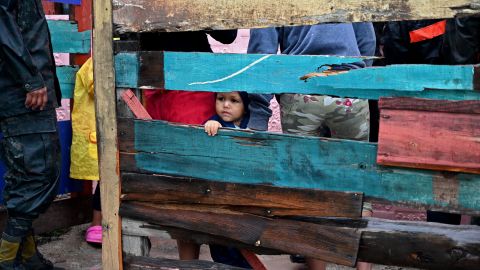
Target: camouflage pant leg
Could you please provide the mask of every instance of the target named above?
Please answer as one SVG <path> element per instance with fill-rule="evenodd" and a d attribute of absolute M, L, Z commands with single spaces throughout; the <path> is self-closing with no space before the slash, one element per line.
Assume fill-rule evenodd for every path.
<path fill-rule="evenodd" d="M 360 140 L 368 140 L 370 127 L 370 115 L 369 111 L 368 100 L 345 98 L 336 98 L 328 96 L 316 95 L 288 94 L 283 94 L 280 98 L 281 118 L 283 131 L 286 133 L 311 136 L 325 136 L 326 130 L 330 130 L 332 137 L 336 138 Z"/>
<path fill-rule="evenodd" d="M 5 181 L 4 197 L 5 205 L 8 211 L 9 217 L 29 219 L 33 219 L 37 218 L 39 214 L 44 212 L 55 198 L 58 189 L 60 170 L 60 147 L 56 124 L 56 117 L 55 110 L 31 113 L 0 120 L 0 125 L 4 138 L 2 142 L 2 159 L 4 160 L 7 170 L 4 177 Z"/>

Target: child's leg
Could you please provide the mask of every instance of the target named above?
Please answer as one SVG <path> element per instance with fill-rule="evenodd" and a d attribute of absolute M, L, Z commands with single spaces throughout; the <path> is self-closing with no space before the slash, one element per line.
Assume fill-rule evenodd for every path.
<path fill-rule="evenodd" d="M 195 243 L 182 240 L 177 240 L 177 244 L 179 255 L 179 259 L 182 260 L 198 260 L 199 257 L 200 245 L 199 245 Z"/>
<path fill-rule="evenodd" d="M 100 197 L 100 183 L 98 182 L 96 186 L 95 191 L 93 198 L 93 214 L 91 226 L 101 226 L 102 220 L 101 206 Z"/>

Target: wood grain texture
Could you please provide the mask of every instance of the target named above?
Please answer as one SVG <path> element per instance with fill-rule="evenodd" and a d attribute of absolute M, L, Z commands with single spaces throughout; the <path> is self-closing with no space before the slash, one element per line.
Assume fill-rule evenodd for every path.
<path fill-rule="evenodd" d="M 288 93 L 319 94 L 376 99 L 380 97 L 397 96 L 457 100 L 469 99 L 480 100 L 480 91 L 474 91 L 474 66 L 408 65 L 399 65 L 351 70 L 342 74 L 319 77 L 312 77 L 306 80 L 300 78 L 307 74 L 318 73 L 317 68 L 323 65 L 359 62 L 361 58 L 326 56 L 272 55 L 244 54 L 223 54 L 201 53 L 167 52 L 142 52 L 138 53 L 121 53 L 116 56 L 117 87 L 131 88 L 179 90 L 220 92 L 241 90 L 251 93 Z M 148 61 L 148 65 L 140 64 L 144 61 Z"/>
<path fill-rule="evenodd" d="M 356 229 L 348 228 L 333 227 L 298 221 L 293 221 L 282 219 L 273 219 L 207 206 L 203 207 L 198 205 L 191 206 L 187 205 L 165 205 L 135 202 L 122 202 L 120 212 L 122 216 L 134 219 L 138 219 L 165 226 L 175 227 L 228 238 L 253 246 L 260 246 L 280 250 L 287 253 L 296 254 L 303 254 L 310 257 L 321 259 L 339 264 L 352 266 L 356 263 L 360 234 Z"/>
<path fill-rule="evenodd" d="M 473 114 L 438 112 L 383 109 L 380 115 L 380 123 L 377 162 L 382 165 L 386 165 L 451 171 L 460 172 L 480 173 L 480 114 Z"/>
<path fill-rule="evenodd" d="M 358 260 L 381 264 L 416 267 L 430 269 L 475 269 L 479 262 L 479 228 L 474 226 L 455 226 L 431 223 L 394 221 L 371 218 L 361 220 L 365 225 L 359 227 L 362 232 Z M 250 247 L 240 242 L 197 232 L 170 227 L 164 227 L 143 222 L 141 227 L 148 228 L 150 235 L 155 236 L 164 234 L 163 229 L 167 229 L 172 238 L 177 239 L 189 240 L 199 244 L 210 243 L 225 245 L 230 245 L 240 248 L 248 248 L 258 254 L 278 255 L 283 252 L 265 249 L 261 247 Z M 319 218 L 318 223 L 333 226 L 346 226 L 351 223 L 353 228 L 358 227 L 354 224 L 359 220 L 346 219 L 343 225 L 326 222 Z"/>
<path fill-rule="evenodd" d="M 358 257 L 360 261 L 364 261 L 381 264 L 403 266 L 425 269 L 477 269 L 480 264 L 480 232 L 478 226 L 453 225 L 449 225 L 421 222 L 393 221 L 369 218 L 367 228 L 361 229 L 362 235 Z"/>
<path fill-rule="evenodd" d="M 438 0 L 434 1 L 422 0 L 354 1 L 331 1 L 299 0 L 295 1 L 283 0 L 264 0 L 260 1 L 242 0 L 231 1 L 225 0 L 220 1 L 212 0 L 195 1 L 179 0 L 158 0 L 154 1 L 142 0 L 114 0 L 114 21 L 118 32 L 167 31 L 190 31 L 195 30 L 253 28 L 288 25 L 304 25 L 331 22 L 380 21 L 426 19 L 437 18 L 448 18 L 460 14 L 473 14 L 479 12 L 479 2 L 475 0 Z"/>
<path fill-rule="evenodd" d="M 189 270 L 242 270 L 245 268 L 240 268 L 213 262 L 209 261 L 193 260 L 195 261 L 184 261 L 169 259 L 155 258 L 132 256 L 126 256 L 124 263 L 124 269 L 133 270 L 142 270 L 146 269 L 155 270 L 172 270 L 176 269 Z"/>
<path fill-rule="evenodd" d="M 221 129 L 218 135 L 214 137 L 207 136 L 202 128 L 170 124 L 160 121 L 148 121 L 119 119 L 119 135 L 121 154 L 121 170 L 127 172 L 134 172 L 178 175 L 215 181 L 249 184 L 269 184 L 274 186 L 355 192 L 363 192 L 365 196 L 392 202 L 401 202 L 415 206 L 426 206 L 431 209 L 442 209 L 446 211 L 480 213 L 480 199 L 477 191 L 480 186 L 480 175 L 458 173 L 454 176 L 459 180 L 458 195 L 458 204 L 449 204 L 437 200 L 433 190 L 433 179 L 445 174 L 444 172 L 380 166 L 376 163 L 377 153 L 377 145 L 371 143 L 310 137 L 302 137 L 289 135 Z"/>
<path fill-rule="evenodd" d="M 380 98 L 378 105 L 380 110 L 387 109 L 402 110 L 419 111 L 442 112 L 451 113 L 474 114 L 480 114 L 480 101 L 473 100 L 461 101 L 422 99 L 416 98 L 395 97 L 391 98 Z"/>
<path fill-rule="evenodd" d="M 49 29 L 51 34 L 53 52 L 58 53 L 87 53 L 90 51 L 91 41 L 91 31 L 78 32 L 78 27 L 76 23 L 71 21 L 53 20 L 48 20 Z"/>
<path fill-rule="evenodd" d="M 115 75 L 113 57 L 113 43 L 112 8 L 112 1 L 94 1 L 94 47 L 93 51 L 95 88 L 95 101 L 98 151 L 101 198 L 101 204 L 103 209 L 102 214 L 103 240 L 102 238 L 102 265 L 103 269 L 122 269 L 121 223 L 118 213 L 120 198 L 120 185 L 118 161 L 116 113 L 115 82 Z"/>
<path fill-rule="evenodd" d="M 268 217 L 283 216 L 310 216 L 317 217 L 321 216 L 340 217 L 360 217 L 362 208 L 362 194 L 358 193 L 325 191 L 306 189 L 283 188 L 261 185 L 234 184 L 222 182 L 215 182 L 196 179 L 164 176 L 124 173 L 122 177 L 122 201 L 140 201 L 156 203 L 167 203 L 202 204 L 215 205 L 239 211 L 254 212 Z"/>

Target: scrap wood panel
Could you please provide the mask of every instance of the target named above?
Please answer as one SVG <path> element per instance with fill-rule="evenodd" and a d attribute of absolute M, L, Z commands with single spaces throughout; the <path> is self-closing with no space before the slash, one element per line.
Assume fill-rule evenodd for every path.
<path fill-rule="evenodd" d="M 377 160 L 379 164 L 388 165 L 454 171 L 467 172 L 480 174 L 480 101 L 445 101 L 399 98 L 380 99 L 379 106 L 381 111 L 380 116 L 379 142 Z M 455 182 L 459 180 L 455 178 L 450 180 L 454 184 L 451 188 L 455 188 Z M 455 190 L 444 190 L 449 193 Z"/>
<path fill-rule="evenodd" d="M 153 270 L 172 270 L 176 269 L 189 270 L 244 270 L 244 268 L 235 267 L 218 263 L 208 261 L 204 261 L 196 260 L 186 261 L 167 259 L 158 258 L 140 257 L 130 256 L 126 255 L 123 266 L 127 270 L 142 270 L 146 269 Z"/>
<path fill-rule="evenodd" d="M 396 96 L 451 100 L 480 100 L 480 67 L 471 65 L 459 66 L 431 65 L 397 65 L 359 69 L 338 73 L 323 73 L 319 66 L 359 62 L 363 58 L 326 56 L 283 55 L 241 54 L 224 54 L 176 52 L 122 52 L 115 56 L 116 82 L 117 87 L 130 88 L 180 90 L 221 92 L 242 90 L 251 93 L 272 93 L 277 94 L 286 93 L 317 94 L 374 99 L 389 96 Z"/>
<path fill-rule="evenodd" d="M 306 216 L 317 217 L 321 216 L 338 217 L 360 217 L 363 197 L 361 193 L 325 191 L 309 189 L 280 188 L 272 186 L 240 184 L 208 181 L 189 178 L 129 173 L 122 173 L 122 201 L 137 201 L 155 203 L 172 203 L 203 204 L 221 207 L 227 209 L 270 217 L 279 216 Z"/>
<path fill-rule="evenodd" d="M 178 175 L 215 181 L 249 184 L 270 184 L 275 186 L 353 192 L 363 192 L 367 199 L 374 199 L 417 206 L 425 206 L 431 209 L 441 209 L 445 211 L 480 214 L 480 199 L 477 194 L 480 187 L 480 175 L 447 172 L 387 167 L 376 164 L 377 145 L 372 143 L 311 137 L 300 137 L 291 135 L 221 129 L 218 135 L 214 137 L 207 136 L 202 128 L 170 124 L 162 121 L 147 121 L 128 119 L 118 119 L 119 128 L 120 170 L 126 172 Z"/>
<path fill-rule="evenodd" d="M 280 250 L 286 253 L 295 254 L 299 253 L 310 257 L 322 259 L 327 261 L 350 266 L 355 265 L 360 238 L 360 234 L 356 229 L 321 225 L 312 223 L 282 219 L 274 219 L 225 209 L 206 205 L 181 205 L 159 204 L 129 201 L 121 203 L 120 216 L 134 219 L 143 220 L 165 226 L 185 229 L 228 238 L 253 246 L 260 246 L 272 249 Z"/>
<path fill-rule="evenodd" d="M 241 248 L 250 247 L 257 252 L 271 254 L 273 249 L 281 253 L 298 253 L 328 261 L 352 266 L 356 260 L 350 256 L 357 256 L 356 249 L 358 248 L 358 260 L 388 265 L 406 266 L 433 269 L 476 269 L 480 262 L 480 229 L 476 226 L 458 226 L 420 222 L 389 221 L 371 218 L 362 220 L 354 219 L 344 219 L 339 222 L 334 220 L 318 218 L 305 221 L 283 218 L 274 219 L 236 212 L 210 206 L 157 204 L 129 201 L 121 203 L 120 214 L 124 217 L 146 221 L 151 224 L 150 229 L 160 229 L 169 231 L 172 237 L 182 239 L 186 237 L 196 239 L 200 243 L 227 244 Z M 361 236 L 358 244 L 356 236 Z M 188 232 L 181 233 L 182 229 Z"/>
<path fill-rule="evenodd" d="M 173 31 L 184 31 L 222 29 L 257 28 L 272 26 L 295 25 L 304 25 L 331 22 L 384 21 L 405 20 L 413 20 L 454 17 L 455 15 L 476 14 L 480 13 L 480 2 L 476 0 L 438 0 L 434 1 L 426 0 L 391 0 L 383 1 L 367 0 L 363 1 L 347 0 L 340 1 L 322 0 L 299 0 L 295 1 L 285 0 L 267 0 L 257 1 L 247 0 L 225 1 L 209 0 L 199 1 L 177 0 L 114 0 L 114 8 L 113 13 L 116 30 L 120 32 Z"/>
<path fill-rule="evenodd" d="M 308 208 L 330 207 L 321 202 L 337 194 L 337 204 L 350 203 L 358 210 L 362 209 L 358 198 L 352 194 L 332 193 L 319 190 L 303 190 L 255 185 L 233 184 L 178 177 L 122 173 L 123 192 L 120 213 L 123 217 L 143 220 L 143 227 L 166 230 L 176 239 L 193 239 L 200 243 L 226 244 L 251 249 L 260 254 L 297 253 L 314 256 L 321 259 L 346 264 L 352 247 L 352 243 L 357 243 L 355 236 L 360 236 L 358 259 L 362 261 L 434 269 L 473 269 L 480 261 L 480 228 L 476 226 L 454 226 L 421 222 L 388 221 L 379 219 L 337 218 L 324 217 L 330 213 L 308 212 Z M 267 211 L 252 213 L 226 207 L 231 204 L 253 206 L 260 205 L 264 207 L 281 204 L 285 207 L 294 207 L 298 209 L 298 214 L 284 215 Z M 309 254 L 311 245 L 318 245 L 321 250 L 326 249 L 335 252 L 337 257 L 332 257 L 329 253 L 313 251 Z M 301 191 L 305 191 L 305 197 L 299 197 Z M 319 198 L 319 202 L 315 203 L 315 198 Z M 232 200 L 238 196 L 238 200 Z"/>

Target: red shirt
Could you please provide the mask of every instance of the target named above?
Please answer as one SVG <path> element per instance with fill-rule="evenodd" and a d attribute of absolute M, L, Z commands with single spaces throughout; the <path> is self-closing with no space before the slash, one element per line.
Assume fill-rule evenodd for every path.
<path fill-rule="evenodd" d="M 213 115 L 215 115 L 215 93 L 207 92 L 196 92 L 180 91 L 176 90 L 172 91 L 158 90 L 143 91 L 146 99 L 146 109 L 153 119 L 186 124 L 194 124 L 201 125 Z"/>

